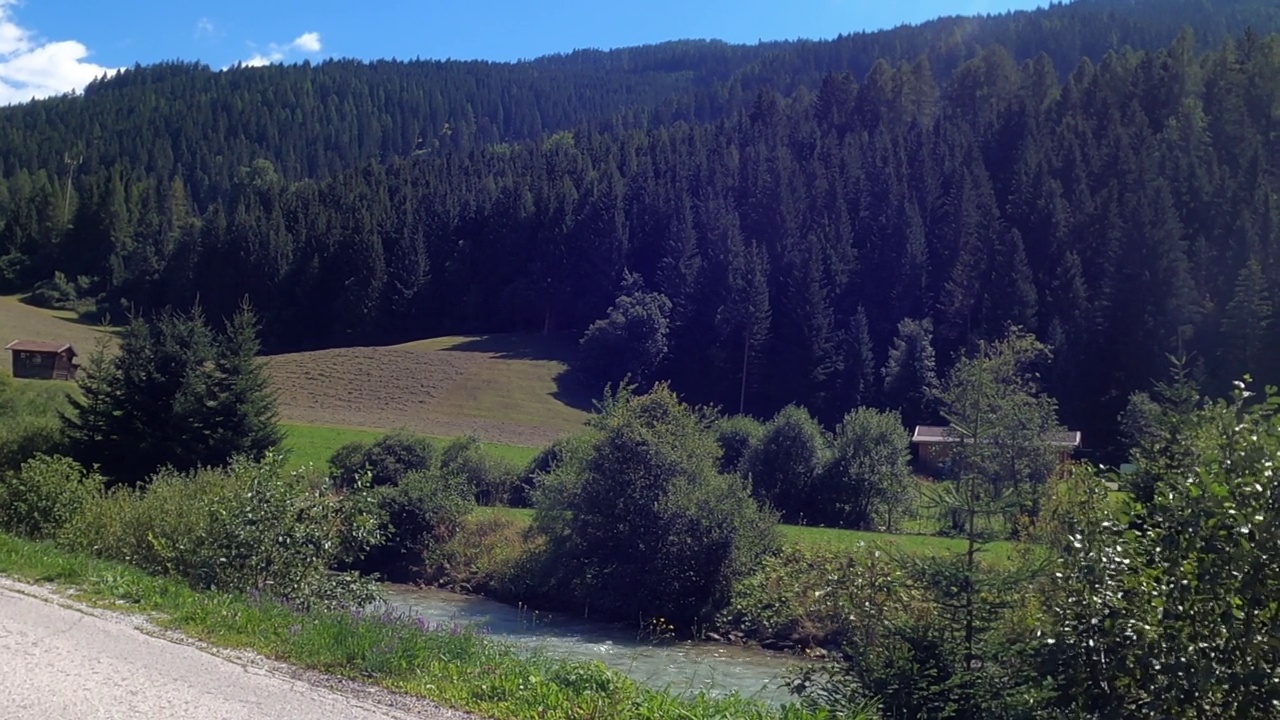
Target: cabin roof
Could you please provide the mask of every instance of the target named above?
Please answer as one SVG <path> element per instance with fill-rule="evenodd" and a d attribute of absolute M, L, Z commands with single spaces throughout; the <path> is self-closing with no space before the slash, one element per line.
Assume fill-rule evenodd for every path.
<path fill-rule="evenodd" d="M 911 442 L 919 444 L 934 444 L 959 442 L 960 438 L 951 434 L 949 426 L 916 426 Z M 1080 447 L 1083 435 L 1078 431 L 1064 431 L 1045 434 L 1045 439 L 1048 445 L 1064 447 Z"/>
<path fill-rule="evenodd" d="M 47 354 L 59 354 L 67 350 L 71 350 L 72 354 L 75 354 L 73 346 L 67 343 L 21 340 L 15 340 L 6 346 L 6 350 Z"/>

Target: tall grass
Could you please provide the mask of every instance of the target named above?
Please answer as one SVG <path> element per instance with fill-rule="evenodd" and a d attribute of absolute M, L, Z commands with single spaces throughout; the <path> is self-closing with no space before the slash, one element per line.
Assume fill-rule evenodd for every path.
<path fill-rule="evenodd" d="M 15 380 L 5 375 L 0 375 L 0 471 L 15 470 L 27 459 L 39 453 L 54 453 L 61 446 L 62 430 L 59 412 L 68 409 L 70 393 L 78 392 L 71 383 L 31 380 Z"/>
<path fill-rule="evenodd" d="M 151 614 L 157 624 L 223 647 L 246 649 L 295 665 L 363 680 L 497 720 L 582 720 L 640 718 L 648 720 L 704 720 L 732 718 L 746 720 L 819 720 L 832 716 L 820 711 L 805 711 L 795 705 L 777 708 L 744 698 L 678 697 L 645 687 L 598 662 L 569 662 L 538 654 L 531 655 L 485 636 L 482 629 L 432 626 L 420 618 L 388 611 L 302 612 L 280 603 L 217 592 L 197 592 L 179 580 L 148 575 L 134 567 L 59 550 L 52 546 L 0 535 L 0 573 L 31 582 L 49 582 L 76 590 L 78 596 L 90 603 Z"/>

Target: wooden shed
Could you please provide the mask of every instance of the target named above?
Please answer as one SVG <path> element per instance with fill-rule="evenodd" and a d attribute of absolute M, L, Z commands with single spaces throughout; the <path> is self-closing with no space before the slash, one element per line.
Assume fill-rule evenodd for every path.
<path fill-rule="evenodd" d="M 15 378 L 65 380 L 74 380 L 78 367 L 75 362 L 76 353 L 72 345 L 63 343 L 19 340 L 7 344 L 6 349 L 12 352 L 12 373 Z"/>
<path fill-rule="evenodd" d="M 916 426 L 911 442 L 918 448 L 918 466 L 921 471 L 928 474 L 936 474 L 947 460 L 954 444 L 960 442 L 960 438 L 955 436 L 948 427 L 928 426 Z M 1058 451 L 1060 462 L 1065 464 L 1070 461 L 1077 448 L 1081 445 L 1083 435 L 1078 431 L 1067 431 L 1045 435 L 1044 442 Z"/>

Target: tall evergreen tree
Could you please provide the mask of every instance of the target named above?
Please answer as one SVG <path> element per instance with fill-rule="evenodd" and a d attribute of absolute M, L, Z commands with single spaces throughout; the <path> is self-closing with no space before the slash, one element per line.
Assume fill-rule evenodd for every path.
<path fill-rule="evenodd" d="M 1267 359 L 1266 349 L 1269 343 L 1273 309 L 1260 266 L 1256 261 L 1250 260 L 1238 274 L 1232 299 L 1225 309 L 1222 332 L 1225 340 L 1221 362 L 1224 379 L 1236 380 L 1246 374 L 1259 375 L 1264 369 L 1261 364 Z"/>
<path fill-rule="evenodd" d="M 934 420 L 936 410 L 936 396 L 939 388 L 935 355 L 933 347 L 933 324 L 931 318 L 921 320 L 905 319 L 898 325 L 898 333 L 882 372 L 884 381 L 884 400 L 889 407 L 900 412 L 904 422 L 909 427 Z"/>

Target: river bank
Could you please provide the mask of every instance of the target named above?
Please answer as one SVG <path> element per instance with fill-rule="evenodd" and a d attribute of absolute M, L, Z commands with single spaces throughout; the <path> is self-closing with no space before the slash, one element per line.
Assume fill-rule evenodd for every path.
<path fill-rule="evenodd" d="M 252 651 L 271 659 L 419 697 L 496 720 L 546 720 L 627 717 L 699 719 L 733 717 L 748 720 L 803 720 L 824 718 L 790 705 L 779 707 L 733 695 L 690 694 L 679 697 L 647 687 L 598 662 L 574 661 L 528 652 L 461 627 L 435 628 L 424 618 L 401 613 L 323 612 L 302 613 L 284 605 L 231 594 L 195 591 L 178 579 L 151 576 L 133 567 L 60 550 L 53 546 L 0 535 L 0 574 L 33 583 L 51 583 L 90 605 L 146 615 L 155 625 L 219 647 Z"/>
<path fill-rule="evenodd" d="M 735 694 L 778 706 L 792 699 L 785 686 L 786 678 L 797 665 L 812 661 L 789 653 L 765 652 L 751 646 L 736 646 L 724 643 L 651 637 L 623 626 L 511 605 L 479 596 L 467 595 L 440 589 L 391 584 L 380 586 L 381 594 L 389 605 L 439 626 L 471 626 L 483 628 L 488 636 L 533 651 L 577 661 L 599 661 L 636 681 L 675 695 L 704 693 L 719 697 Z"/>
<path fill-rule="evenodd" d="M 859 629 L 859 608 L 882 600 L 892 587 L 900 593 L 899 568 L 887 551 L 870 543 L 838 548 L 785 543 L 779 552 L 764 559 L 753 572 L 734 585 L 727 606 L 708 624 L 683 640 L 696 640 L 764 655 L 782 653 L 799 660 L 824 658 L 838 654 L 846 637 Z M 452 540 L 431 552 L 417 584 L 471 596 L 478 596 L 516 607 L 524 607 L 576 617 L 590 617 L 590 607 L 570 607 L 554 592 L 554 567 L 548 568 L 542 539 L 520 518 L 502 513 L 478 513 L 465 520 Z M 638 634 L 652 633 L 652 628 L 636 622 L 622 627 Z"/>

